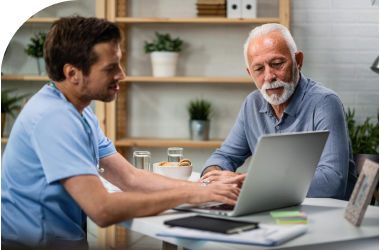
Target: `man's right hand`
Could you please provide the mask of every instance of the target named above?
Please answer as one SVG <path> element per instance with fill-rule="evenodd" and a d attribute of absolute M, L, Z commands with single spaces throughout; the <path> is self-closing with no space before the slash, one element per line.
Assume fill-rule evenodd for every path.
<path fill-rule="evenodd" d="M 185 188 L 187 192 L 189 198 L 187 203 L 194 204 L 198 204 L 212 201 L 216 201 L 221 202 L 232 205 L 235 205 L 237 199 L 240 192 L 240 189 L 237 184 L 212 184 L 205 186 L 187 187 Z"/>

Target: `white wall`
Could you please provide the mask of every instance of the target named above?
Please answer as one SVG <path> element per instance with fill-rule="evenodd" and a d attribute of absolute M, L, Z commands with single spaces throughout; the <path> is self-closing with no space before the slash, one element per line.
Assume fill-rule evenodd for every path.
<path fill-rule="evenodd" d="M 291 0 L 291 31 L 299 48 L 306 55 L 302 72 L 308 77 L 321 82 L 338 93 L 346 107 L 356 108 L 357 119 L 361 122 L 368 116 L 376 116 L 378 107 L 379 82 L 378 75 L 372 72 L 369 68 L 379 53 L 379 6 L 371 6 L 371 0 Z M 188 115 L 185 107 L 189 100 L 198 97 L 203 97 L 213 102 L 216 108 L 216 113 L 211 122 L 211 138 L 225 138 L 233 125 L 241 105 L 248 94 L 255 89 L 254 84 L 177 83 L 132 83 L 128 95 L 128 135 L 138 137 L 188 138 Z M 171 24 L 139 24 L 129 26 L 127 36 L 128 40 L 127 53 L 128 74 L 138 76 L 151 76 L 150 58 L 143 51 L 143 40 L 153 40 L 155 31 L 168 32 L 174 37 L 180 36 L 185 42 L 180 56 L 177 76 L 199 76 L 246 77 L 242 50 L 242 46 L 253 25 Z M 2 66 L 2 71 L 7 74 L 36 74 L 38 65 L 22 51 L 34 31 L 48 30 L 49 25 L 41 24 L 25 24 L 15 35 L 11 42 Z M 195 0 L 129 0 L 128 15 L 138 17 L 196 17 Z M 95 0 L 80 0 L 75 2 L 62 3 L 43 10 L 35 16 L 62 16 L 76 13 L 87 16 L 95 15 Z M 204 163 L 215 149 L 199 148 L 185 148 L 185 155 L 194 162 L 196 170 L 200 170 Z M 278 0 L 258 0 L 259 17 L 274 17 L 278 15 Z M 20 92 L 36 92 L 44 83 L 3 81 L 2 88 L 19 88 Z M 166 148 L 141 148 L 130 148 L 128 155 L 130 161 L 133 150 L 149 150 L 152 154 L 152 162 L 166 160 Z M 5 130 L 7 134 L 13 122 L 10 118 Z"/>

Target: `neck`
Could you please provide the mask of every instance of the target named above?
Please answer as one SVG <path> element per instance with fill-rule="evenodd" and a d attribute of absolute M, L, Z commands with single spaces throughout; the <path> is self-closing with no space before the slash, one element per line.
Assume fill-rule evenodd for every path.
<path fill-rule="evenodd" d="M 69 83 L 61 82 L 53 82 L 57 89 L 64 95 L 68 102 L 72 103 L 79 113 L 82 114 L 84 108 L 88 106 L 91 102 L 91 100 L 87 101 L 88 100 L 83 100 L 82 96 L 81 96 L 79 91 L 76 89 L 77 87 L 72 88 L 70 84 Z"/>
<path fill-rule="evenodd" d="M 281 104 L 277 105 L 273 105 L 271 104 L 272 107 L 275 113 L 275 115 L 278 121 L 279 120 L 282 118 L 283 114 L 293 95 L 292 95 L 287 101 Z"/>

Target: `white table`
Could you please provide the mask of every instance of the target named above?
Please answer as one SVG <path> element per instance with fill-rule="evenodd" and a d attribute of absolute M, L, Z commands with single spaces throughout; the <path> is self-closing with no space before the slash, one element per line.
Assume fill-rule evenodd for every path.
<path fill-rule="evenodd" d="M 344 212 L 348 202 L 339 200 L 324 198 L 306 198 L 302 205 L 294 207 L 281 209 L 276 211 L 282 211 L 296 210 L 305 212 L 308 216 L 308 232 L 301 236 L 283 244 L 277 247 L 260 247 L 251 245 L 233 244 L 217 242 L 174 238 L 170 237 L 159 237 L 155 235 L 167 228 L 163 223 L 168 220 L 195 215 L 195 213 L 168 210 L 156 216 L 147 217 L 134 219 L 117 224 L 133 231 L 167 242 L 163 245 L 165 249 L 176 249 L 178 245 L 188 249 L 246 249 L 307 249 L 312 250 L 345 249 L 379 249 L 379 207 L 369 206 L 365 214 L 361 227 L 357 228 L 344 219 Z M 268 224 L 275 224 L 275 220 L 269 215 L 269 211 L 246 216 L 234 217 L 238 220 L 253 221 Z M 194 172 L 189 180 L 194 181 L 199 180 L 199 173 Z"/>

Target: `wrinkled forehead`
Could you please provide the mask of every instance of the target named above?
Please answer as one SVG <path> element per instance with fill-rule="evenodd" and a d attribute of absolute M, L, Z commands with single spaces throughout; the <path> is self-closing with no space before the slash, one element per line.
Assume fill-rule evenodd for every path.
<path fill-rule="evenodd" d="M 290 50 L 283 35 L 280 32 L 276 31 L 277 32 L 272 32 L 268 34 L 260 36 L 254 39 L 249 43 L 247 51 L 248 57 L 252 57 L 259 56 L 263 54 L 270 53 L 280 54 L 287 57 L 290 56 Z"/>

